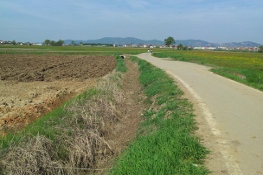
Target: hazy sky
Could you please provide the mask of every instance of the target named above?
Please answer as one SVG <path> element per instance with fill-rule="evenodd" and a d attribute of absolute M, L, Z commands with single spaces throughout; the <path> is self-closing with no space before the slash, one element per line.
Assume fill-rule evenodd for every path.
<path fill-rule="evenodd" d="M 98 39 L 104 37 L 136 37 L 142 39 L 156 39 L 163 40 L 171 35 L 175 39 L 200 39 L 212 42 L 230 42 L 251 41 L 263 44 L 263 0 L 158 0 L 0 0 L 0 40 L 9 40 L 37 42 L 41 42 L 47 39 L 53 40 L 78 39 Z"/>

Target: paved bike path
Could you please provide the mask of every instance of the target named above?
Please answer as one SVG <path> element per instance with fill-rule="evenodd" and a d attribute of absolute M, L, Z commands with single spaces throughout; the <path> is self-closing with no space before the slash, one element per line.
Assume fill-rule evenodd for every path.
<path fill-rule="evenodd" d="M 228 169 L 228 174 L 245 174 L 243 175 L 263 174 L 263 92 L 233 81 L 210 72 L 208 67 L 192 63 L 157 58 L 148 53 L 139 54 L 138 57 L 147 61 L 171 74 L 176 80 L 182 83 L 185 87 L 198 102 L 199 107 L 202 108 L 206 121 L 211 130 L 206 132 L 212 132 L 216 138 L 216 143 L 219 147 L 221 153 L 224 158 L 226 166 Z"/>

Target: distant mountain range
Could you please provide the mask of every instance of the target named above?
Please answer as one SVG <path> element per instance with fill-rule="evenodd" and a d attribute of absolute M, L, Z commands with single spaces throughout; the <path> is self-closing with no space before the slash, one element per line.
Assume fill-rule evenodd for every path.
<path fill-rule="evenodd" d="M 72 44 L 72 41 L 74 41 L 75 44 L 86 43 L 90 43 L 109 44 L 121 45 L 128 44 L 133 44 L 140 45 L 138 44 L 157 45 L 164 45 L 164 41 L 156 40 L 142 40 L 137 38 L 131 37 L 127 37 L 123 38 L 119 37 L 105 37 L 100 39 L 94 40 L 65 40 L 64 43 L 65 44 Z M 257 47 L 261 45 L 257 43 L 249 41 L 240 42 L 220 43 L 212 43 L 202 40 L 193 40 L 189 39 L 191 40 L 174 40 L 176 41 L 176 45 L 181 44 L 188 46 L 195 47 L 220 47 L 218 46 L 225 47 Z"/>
<path fill-rule="evenodd" d="M 106 37 L 99 39 L 95 40 L 65 40 L 64 43 L 67 44 L 71 44 L 72 41 L 73 41 L 77 44 L 81 43 L 79 42 L 86 43 L 91 43 L 108 44 L 114 44 L 118 45 L 131 44 L 146 44 L 163 45 L 164 43 L 165 42 L 158 40 L 142 40 L 137 38 L 131 37 L 122 38 L 120 37 Z"/>

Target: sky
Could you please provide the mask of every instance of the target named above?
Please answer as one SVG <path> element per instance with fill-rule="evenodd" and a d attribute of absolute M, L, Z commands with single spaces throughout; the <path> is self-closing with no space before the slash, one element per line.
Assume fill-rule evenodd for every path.
<path fill-rule="evenodd" d="M 199 39 L 216 43 L 252 41 L 263 45 L 263 0 L 161 0 L 60 0 L 0 0 L 0 40 L 12 40 L 24 42 L 42 42 L 46 39 L 54 40 L 56 41 L 60 39 L 64 40 L 69 39 L 78 40 L 99 39 L 105 37 L 134 37 L 147 40 L 156 39 L 163 40 L 171 35 L 175 40 L 194 39 Z"/>

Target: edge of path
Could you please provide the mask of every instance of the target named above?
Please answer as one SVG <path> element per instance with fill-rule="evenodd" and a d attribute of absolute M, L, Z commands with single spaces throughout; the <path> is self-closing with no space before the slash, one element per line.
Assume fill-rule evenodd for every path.
<path fill-rule="evenodd" d="M 175 80 L 175 83 L 180 89 L 184 91 L 185 95 L 184 96 L 193 104 L 194 110 L 194 114 L 196 115 L 195 120 L 197 124 L 198 129 L 195 134 L 199 137 L 202 144 L 210 150 L 210 154 L 207 157 L 205 161 L 205 166 L 210 170 L 212 175 L 224 174 L 228 174 L 243 175 L 236 161 L 233 157 L 229 152 L 229 147 L 227 142 L 221 135 L 220 131 L 217 127 L 216 121 L 213 119 L 213 115 L 211 113 L 208 109 L 206 105 L 202 100 L 187 83 L 177 76 L 168 71 L 163 70 Z M 153 58 L 158 58 L 153 56 L 150 54 L 145 54 L 135 55 L 141 59 L 146 56 Z M 168 59 L 170 58 L 165 58 Z"/>

